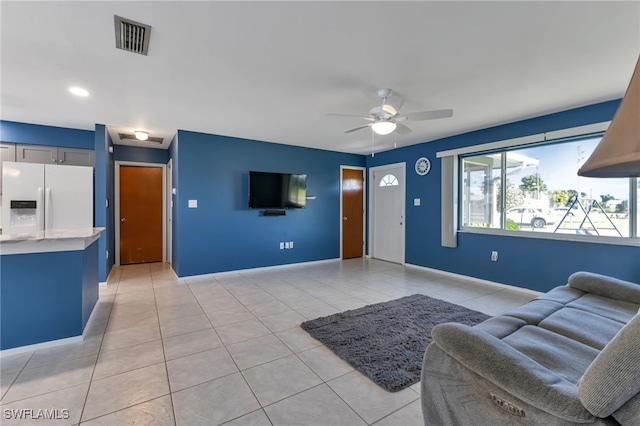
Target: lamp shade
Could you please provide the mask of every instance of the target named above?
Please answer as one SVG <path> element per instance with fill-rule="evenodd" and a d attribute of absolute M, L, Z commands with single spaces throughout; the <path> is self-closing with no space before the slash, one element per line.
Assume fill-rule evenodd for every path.
<path fill-rule="evenodd" d="M 396 123 L 389 121 L 377 121 L 371 125 L 374 132 L 380 135 L 385 135 L 389 134 L 395 130 L 396 128 Z"/>
<path fill-rule="evenodd" d="M 579 170 L 577 175 L 587 177 L 617 178 L 624 177 L 640 177 L 640 57 L 637 63 L 628 88 L 612 121 L 597 147 L 589 158 Z"/>

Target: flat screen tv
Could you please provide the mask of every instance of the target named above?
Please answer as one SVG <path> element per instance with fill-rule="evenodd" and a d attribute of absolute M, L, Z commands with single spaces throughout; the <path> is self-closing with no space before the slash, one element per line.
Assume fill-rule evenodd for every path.
<path fill-rule="evenodd" d="M 294 174 L 251 171 L 249 172 L 249 209 L 273 209 L 296 208 L 302 208 L 306 207 L 306 185 L 307 175 L 303 174 Z"/>

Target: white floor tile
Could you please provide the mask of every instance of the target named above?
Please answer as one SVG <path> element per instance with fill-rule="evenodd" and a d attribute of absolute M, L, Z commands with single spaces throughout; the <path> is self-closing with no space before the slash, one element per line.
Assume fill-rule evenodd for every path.
<path fill-rule="evenodd" d="M 138 404 L 128 408 L 100 417 L 82 423 L 82 425 L 93 426 L 135 425 L 171 426 L 175 425 L 173 413 L 173 409 L 170 396 L 167 395 L 162 397 Z"/>
<path fill-rule="evenodd" d="M 415 293 L 442 298 L 493 315 L 523 304 L 534 297 L 515 290 L 500 288 L 370 259 L 353 259 L 346 261 L 294 266 L 266 271 L 235 273 L 179 280 L 167 264 L 157 263 L 113 268 L 94 313 L 94 320 L 83 342 L 0 358 L 0 395 L 3 407 L 48 408 L 62 407 L 70 409 L 69 424 L 77 424 L 84 405 L 83 424 L 100 425 L 114 424 L 205 425 L 333 424 L 337 425 L 375 423 L 382 426 L 422 424 L 419 383 L 397 393 L 386 392 L 360 374 L 300 328 L 303 321 Z"/>
<path fill-rule="evenodd" d="M 266 407 L 265 410 L 274 425 L 306 425 L 310 426 L 343 425 L 353 426 L 366 424 L 346 403 L 327 386 L 323 384 Z"/>
<path fill-rule="evenodd" d="M 115 412 L 119 410 L 169 394 L 169 388 L 165 364 L 156 364 L 154 365 L 93 381 L 89 390 L 82 419 L 84 421 Z"/>
<path fill-rule="evenodd" d="M 291 356 L 245 370 L 242 373 L 253 391 L 263 407 L 315 386 L 322 382 L 315 373 L 311 370 L 295 356 Z"/>
<path fill-rule="evenodd" d="M 400 408 L 421 397 L 412 390 L 408 388 L 394 393 L 388 392 L 377 386 L 367 378 L 358 372 L 354 371 L 328 382 L 329 386 L 353 409 L 368 423 L 373 423 L 394 412 Z"/>
<path fill-rule="evenodd" d="M 177 426 L 218 425 L 237 418 L 261 408 L 250 389 L 241 375 L 237 373 L 177 392 L 172 394 Z"/>
<path fill-rule="evenodd" d="M 167 368 L 169 375 L 169 382 L 171 387 L 171 391 L 174 392 L 218 378 L 238 371 L 236 365 L 224 347 L 214 349 L 175 359 L 167 362 Z"/>

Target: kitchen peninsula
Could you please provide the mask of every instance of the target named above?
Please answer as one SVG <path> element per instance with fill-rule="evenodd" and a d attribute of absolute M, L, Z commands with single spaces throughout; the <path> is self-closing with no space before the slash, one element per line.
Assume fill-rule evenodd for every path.
<path fill-rule="evenodd" d="M 98 300 L 98 238 L 105 228 L 83 228 L 79 229 L 55 229 L 27 233 L 0 235 L 0 351 L 69 338 L 80 338 Z"/>

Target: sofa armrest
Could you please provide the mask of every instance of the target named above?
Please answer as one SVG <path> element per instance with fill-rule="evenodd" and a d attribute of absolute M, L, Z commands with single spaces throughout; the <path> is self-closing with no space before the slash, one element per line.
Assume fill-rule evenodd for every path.
<path fill-rule="evenodd" d="M 577 386 L 533 360 L 499 339 L 481 330 L 457 323 L 448 323 L 435 326 L 432 330 L 433 342 L 438 345 L 441 349 L 468 369 L 514 396 L 525 402 L 557 417 L 572 422 L 588 422 L 593 420 L 594 416 L 584 408 L 578 397 Z"/>
<path fill-rule="evenodd" d="M 617 410 L 629 401 L 640 394 L 640 314 L 637 314 L 632 320 L 621 329 L 618 333 L 605 347 L 587 369 L 578 384 L 579 397 L 583 404 L 590 412 L 599 417 L 606 417 L 613 414 Z M 635 410 L 626 409 L 630 411 L 635 411 L 635 422 L 627 424 L 637 424 L 640 420 L 640 401 L 636 400 L 633 404 Z"/>
<path fill-rule="evenodd" d="M 589 293 L 617 300 L 640 304 L 640 285 L 631 282 L 593 273 L 585 272 L 576 272 L 569 277 L 568 282 L 569 286 Z"/>

